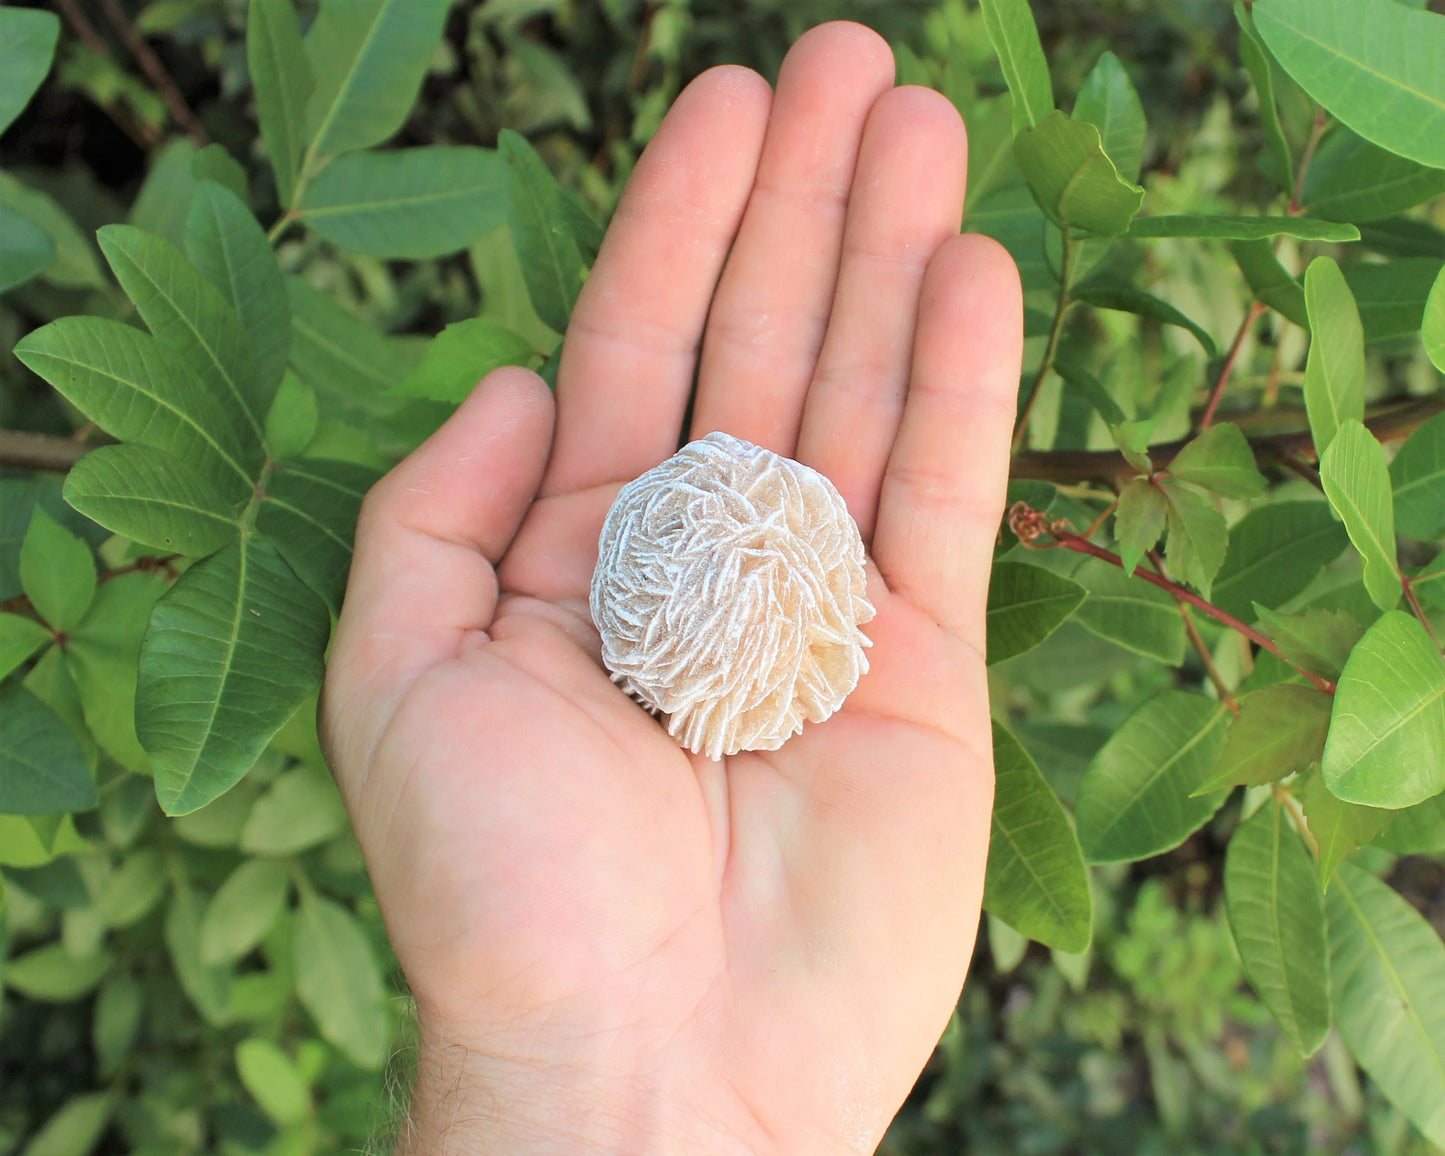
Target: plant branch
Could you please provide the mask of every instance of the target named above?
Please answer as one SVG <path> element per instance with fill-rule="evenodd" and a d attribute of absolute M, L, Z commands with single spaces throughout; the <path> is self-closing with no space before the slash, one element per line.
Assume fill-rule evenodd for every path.
<path fill-rule="evenodd" d="M 1063 547 L 1098 558 L 1123 569 L 1123 561 L 1118 555 L 1094 544 L 1073 531 L 1072 527 L 1063 519 L 1054 519 L 1022 502 L 1017 502 L 1008 510 L 1007 519 L 1009 527 L 1026 547 L 1035 548 Z M 1318 689 L 1326 693 L 1334 694 L 1333 683 L 1288 661 L 1271 639 L 1188 589 L 1159 574 L 1137 567 L 1134 575 L 1164 590 L 1177 600 L 1194 607 L 1273 654 L 1306 678 Z M 1054 543 L 1037 544 L 1043 534 L 1055 539 Z"/>
<path fill-rule="evenodd" d="M 130 21 L 118 0 L 100 0 L 108 21 L 166 105 L 175 123 L 182 128 L 199 148 L 211 143 L 208 135 L 185 101 L 184 97 L 160 59 Z"/>
<path fill-rule="evenodd" d="M 80 40 L 93 54 L 103 57 L 110 57 L 110 49 L 104 38 L 97 31 L 76 0 L 55 0 L 56 5 L 72 30 Z M 97 99 L 96 104 L 120 127 L 123 132 L 143 148 L 150 148 L 159 142 L 160 134 L 154 127 L 141 121 L 122 103 L 115 101 L 102 104 Z"/>
<path fill-rule="evenodd" d="M 1122 485 L 1139 472 L 1116 451 L 1027 451 L 1015 454 L 1011 462 L 1011 477 L 1015 480 L 1038 480 L 1067 483 L 1095 480 L 1112 485 Z M 1399 400 L 1376 407 L 1366 418 L 1365 425 L 1382 443 L 1403 440 L 1427 419 L 1445 410 L 1445 393 Z M 1281 453 L 1311 449 L 1313 442 L 1303 414 L 1299 412 L 1300 429 L 1249 438 L 1249 442 L 1259 465 L 1268 466 L 1281 463 Z M 1188 442 L 1181 440 L 1149 447 L 1149 452 L 1157 470 L 1163 471 Z M 1275 410 L 1263 415 L 1272 424 L 1294 414 L 1286 411 Z"/>
<path fill-rule="evenodd" d="M 1060 283 L 1059 296 L 1039 369 L 1026 390 L 1019 416 L 1011 450 L 1016 455 L 1020 452 L 1027 437 L 1028 426 L 1043 382 L 1052 366 L 1065 319 L 1070 305 L 1069 290 L 1069 269 L 1073 243 L 1067 226 L 1061 230 L 1062 242 L 1062 253 L 1059 277 Z"/>
<path fill-rule="evenodd" d="M 1217 406 L 1232 374 L 1245 339 L 1257 320 L 1267 308 L 1262 302 L 1255 300 L 1251 304 L 1233 340 L 1210 396 L 1204 413 L 1199 425 L 1200 432 L 1211 427 Z"/>
<path fill-rule="evenodd" d="M 1309 482 L 1315 488 L 1323 491 L 1323 486 L 1318 469 L 1291 450 L 1279 450 L 1276 455 L 1278 462 Z"/>
<path fill-rule="evenodd" d="M 0 429 L 0 466 L 11 466 L 53 472 L 66 472 L 92 447 L 69 438 L 52 435 Z"/>
<path fill-rule="evenodd" d="M 1401 571 L 1399 575 L 1405 596 L 1417 618 L 1424 627 L 1437 649 L 1441 646 L 1440 640 L 1430 622 L 1414 590 L 1413 580 Z"/>
<path fill-rule="evenodd" d="M 1302 211 L 1301 198 L 1306 177 L 1324 131 L 1328 124 L 1328 117 L 1323 106 L 1316 106 L 1314 122 L 1295 178 L 1293 194 L 1287 210 L 1289 215 L 1297 215 Z"/>

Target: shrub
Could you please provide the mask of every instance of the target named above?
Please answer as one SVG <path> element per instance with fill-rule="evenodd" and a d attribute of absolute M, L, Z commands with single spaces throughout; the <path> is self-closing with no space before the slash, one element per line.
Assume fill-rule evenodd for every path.
<path fill-rule="evenodd" d="M 1 386 L 0 629 L 0 850 L 6 901 L 0 1147 L 35 1153 L 324 1150 L 364 1144 L 377 1128 L 381 1070 L 406 1019 L 374 900 L 314 736 L 315 696 L 361 497 L 380 471 L 430 433 L 490 367 L 526 363 L 546 375 L 620 184 L 681 82 L 719 58 L 774 69 L 788 40 L 816 18 L 856 15 L 894 40 L 902 80 L 940 87 L 969 121 L 971 175 L 964 226 L 1006 243 L 1024 274 L 1028 344 L 1010 496 L 987 607 L 999 782 L 987 879 L 988 949 L 933 1062 L 884 1147 L 887 1152 L 1185 1150 L 1313 1152 L 1358 1138 L 1378 1152 L 1445 1143 L 1445 764 L 1445 392 L 1445 16 L 1399 0 L 1268 0 L 1168 16 L 1129 0 L 1038 7 L 1044 40 L 1026 0 L 866 5 L 552 0 L 455 6 L 447 0 L 323 0 L 298 12 L 291 0 L 159 0 L 132 18 L 107 0 L 108 35 L 78 12 L 0 7 L 0 131 L 55 74 L 8 138 L 0 190 L 0 326 L 14 350 Z M 127 206 L 88 168 L 123 132 L 148 170 Z M 92 151 L 69 152 L 54 124 L 78 124 Z"/>

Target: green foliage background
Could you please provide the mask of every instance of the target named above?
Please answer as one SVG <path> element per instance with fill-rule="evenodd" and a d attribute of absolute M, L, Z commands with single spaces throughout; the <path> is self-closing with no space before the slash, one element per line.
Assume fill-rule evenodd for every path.
<path fill-rule="evenodd" d="M 108 0 L 0 9 L 0 574 L 0 851 L 4 904 L 0 1018 L 0 1154 L 382 1151 L 407 1080 L 406 1004 L 359 854 L 314 738 L 314 700 L 361 497 L 374 478 L 436 426 L 489 367 L 527 363 L 549 376 L 565 322 L 633 161 L 684 82 L 714 62 L 746 62 L 772 77 L 790 41 L 823 19 L 858 18 L 890 38 L 902 80 L 938 86 L 968 118 L 971 172 L 964 228 L 1003 240 L 1024 273 L 1027 343 L 1009 523 L 1001 531 L 988 612 L 999 784 L 979 955 L 956 1017 L 882 1148 L 892 1156 L 956 1153 L 1427 1153 L 1445 1145 L 1445 554 L 1445 14 L 1420 0 L 1082 0 L 248 0 Z"/>

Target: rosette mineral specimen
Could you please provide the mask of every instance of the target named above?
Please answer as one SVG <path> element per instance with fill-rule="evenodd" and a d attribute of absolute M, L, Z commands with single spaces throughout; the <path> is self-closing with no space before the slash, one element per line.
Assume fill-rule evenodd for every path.
<path fill-rule="evenodd" d="M 821 722 L 836 712 L 868 667 L 863 648 L 871 644 L 858 627 L 875 616 L 866 594 L 863 543 L 841 495 L 823 474 L 749 442 L 713 432 L 621 488 L 603 526 L 590 598 L 592 616 L 601 636 L 603 661 L 620 687 L 651 711 L 667 716 L 668 731 L 683 747 L 714 759 L 746 750 L 776 750 L 807 721 Z"/>

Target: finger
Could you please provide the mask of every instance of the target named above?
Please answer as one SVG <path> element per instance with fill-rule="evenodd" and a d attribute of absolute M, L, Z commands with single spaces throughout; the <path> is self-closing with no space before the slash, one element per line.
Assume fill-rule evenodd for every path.
<path fill-rule="evenodd" d="M 488 628 L 498 595 L 494 567 L 505 552 L 537 488 L 546 461 L 552 426 L 552 403 L 545 385 L 530 371 L 508 367 L 488 375 L 448 422 L 374 486 L 362 506 L 346 597 L 331 651 L 326 692 L 329 708 L 347 711 L 366 742 L 385 724 L 377 703 L 397 696 L 423 669 L 457 654 L 468 634 Z"/>
<path fill-rule="evenodd" d="M 827 323 L 842 242 L 843 222 L 863 127 L 872 103 L 893 84 L 894 61 L 885 40 L 861 25 L 838 21 L 809 30 L 788 52 L 781 70 L 755 186 L 709 318 L 691 437 L 722 429 L 791 457 L 804 399 Z"/>
<path fill-rule="evenodd" d="M 752 185 L 771 98 L 766 81 L 746 68 L 724 66 L 705 72 L 681 94 L 639 161 L 611 223 L 601 251 L 571 317 L 559 365 L 557 429 L 553 457 L 543 484 L 543 494 L 569 493 L 603 483 L 629 480 L 676 451 L 709 303 Z"/>
<path fill-rule="evenodd" d="M 953 104 L 934 90 L 906 86 L 889 92 L 876 103 L 864 134 L 843 243 L 842 262 L 826 338 L 808 394 L 797 451 L 798 459 L 823 472 L 837 485 L 867 542 L 872 536 L 882 476 L 904 410 L 920 292 L 928 262 L 941 244 L 958 231 L 963 209 L 967 146 L 963 124 Z"/>
<path fill-rule="evenodd" d="M 1006 251 L 993 240 L 974 234 L 948 240 L 932 260 L 924 281 L 911 378 L 902 421 L 883 479 L 873 555 L 888 586 L 981 652 L 985 645 L 984 616 L 991 555 L 1004 503 L 1022 352 L 1022 304 L 1017 269 Z"/>

